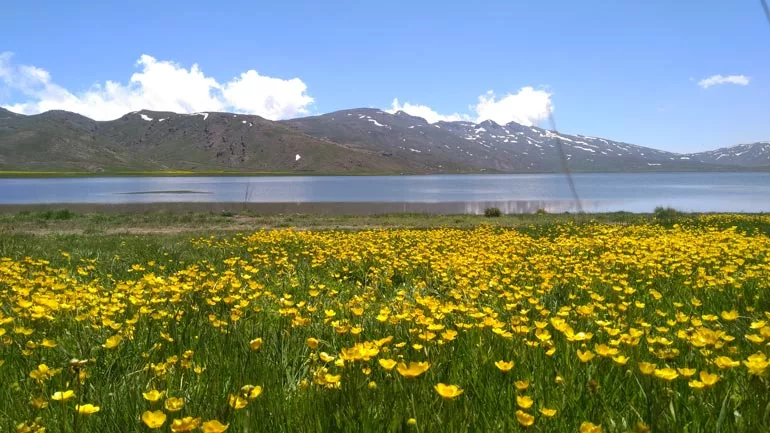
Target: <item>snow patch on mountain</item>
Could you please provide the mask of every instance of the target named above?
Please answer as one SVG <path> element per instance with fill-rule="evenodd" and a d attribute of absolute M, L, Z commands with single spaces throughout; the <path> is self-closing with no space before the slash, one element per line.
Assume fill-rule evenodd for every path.
<path fill-rule="evenodd" d="M 366 119 L 370 122 L 374 123 L 374 125 L 381 127 L 388 127 L 388 125 L 386 125 L 379 123 L 376 119 L 370 118 Z"/>

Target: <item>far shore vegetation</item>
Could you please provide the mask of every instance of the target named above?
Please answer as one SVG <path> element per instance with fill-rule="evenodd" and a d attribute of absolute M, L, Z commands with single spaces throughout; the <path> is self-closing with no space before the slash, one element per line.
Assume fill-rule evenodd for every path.
<path fill-rule="evenodd" d="M 519 172 L 501 172 L 483 169 L 476 170 L 421 172 L 399 171 L 355 171 L 333 172 L 299 171 L 245 171 L 223 170 L 96 170 L 92 171 L 82 170 L 0 170 L 0 178 L 69 178 L 92 177 L 184 177 L 207 176 L 229 176 L 233 177 L 246 176 L 388 176 L 411 175 L 428 175 L 485 174 L 561 174 L 559 170 L 536 172 L 523 171 Z M 628 170 L 593 172 L 572 170 L 573 173 L 658 173 L 681 172 L 703 172 L 700 170 L 646 170 L 642 171 Z M 770 171 L 770 167 L 723 167 L 707 171 L 724 173 L 735 172 L 765 172 Z"/>

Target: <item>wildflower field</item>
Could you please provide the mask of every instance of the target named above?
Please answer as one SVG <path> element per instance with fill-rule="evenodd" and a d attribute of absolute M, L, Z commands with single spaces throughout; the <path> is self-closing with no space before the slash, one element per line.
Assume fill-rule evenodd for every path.
<path fill-rule="evenodd" d="M 289 229 L 211 236 L 65 235 L 0 237 L 0 432 L 377 432 L 761 432 L 770 430 L 769 347 L 770 337 L 770 216 L 708 215 L 661 223 L 653 221 L 630 224 L 571 222 L 500 227 L 302 231 Z"/>

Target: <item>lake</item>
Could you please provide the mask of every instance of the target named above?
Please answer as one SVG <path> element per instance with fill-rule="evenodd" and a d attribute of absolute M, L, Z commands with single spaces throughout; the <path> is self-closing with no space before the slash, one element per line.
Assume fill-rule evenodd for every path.
<path fill-rule="evenodd" d="M 431 208 L 462 213 L 478 213 L 488 206 L 494 205 L 506 212 L 532 212 L 538 209 L 557 212 L 578 210 L 563 174 L 517 174 L 510 175 L 349 176 L 172 177 L 113 177 L 0 179 L 0 204 L 68 204 L 80 203 L 103 204 L 130 203 L 204 202 L 225 203 L 382 203 L 390 206 L 383 209 L 399 209 L 399 202 L 407 212 Z M 633 212 L 650 212 L 657 206 L 670 206 L 683 211 L 708 212 L 770 212 L 770 173 L 603 173 L 572 175 L 583 207 L 587 212 L 603 212 L 623 210 Z M 455 206 L 440 206 L 451 203 Z"/>

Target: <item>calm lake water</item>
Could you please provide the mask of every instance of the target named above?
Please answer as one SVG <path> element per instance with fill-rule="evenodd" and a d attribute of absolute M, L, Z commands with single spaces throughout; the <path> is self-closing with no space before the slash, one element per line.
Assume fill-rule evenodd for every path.
<path fill-rule="evenodd" d="M 477 213 L 492 203 L 507 212 L 529 212 L 542 208 L 552 212 L 576 210 L 565 177 L 557 174 L 518 174 L 511 175 L 356 176 L 204 177 L 139 177 L 0 179 L 0 204 L 91 203 L 212 202 L 297 203 L 341 202 L 345 203 L 378 202 L 406 204 L 425 203 L 461 203 L 460 212 Z M 684 211 L 713 212 L 770 212 L 770 173 L 647 173 L 643 174 L 575 174 L 573 178 L 585 210 L 591 212 L 617 211 L 648 212 L 659 206 L 671 206 Z M 410 210 L 420 209 L 410 206 Z"/>

